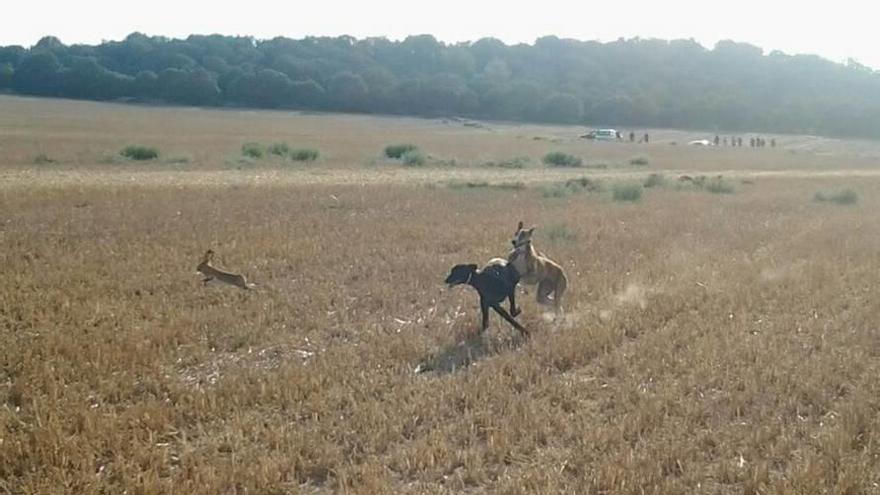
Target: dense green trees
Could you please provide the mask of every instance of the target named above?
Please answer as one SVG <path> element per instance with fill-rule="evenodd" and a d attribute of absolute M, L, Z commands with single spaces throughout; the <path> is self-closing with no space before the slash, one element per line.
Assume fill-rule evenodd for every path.
<path fill-rule="evenodd" d="M 23 57 L 20 63 L 14 69 L 12 84 L 14 89 L 23 93 L 52 96 L 59 94 L 61 89 L 60 72 L 62 67 L 57 57 L 50 51 L 36 51 Z"/>
<path fill-rule="evenodd" d="M 12 87 L 14 72 L 13 65 L 8 62 L 2 62 L 0 65 L 0 89 Z"/>
<path fill-rule="evenodd" d="M 32 48 L 0 47 L 0 88 L 26 94 L 95 99 L 129 98 L 197 105 L 236 105 L 270 108 L 294 108 L 429 115 L 457 115 L 498 119 L 627 126 L 665 126 L 737 131 L 751 130 L 880 137 L 880 75 L 855 61 L 839 65 L 815 56 L 789 56 L 775 51 L 766 55 L 758 47 L 724 40 L 710 50 L 690 40 L 673 41 L 633 39 L 604 43 L 544 37 L 531 44 L 507 45 L 490 37 L 470 43 L 444 44 L 428 35 L 412 36 L 398 42 L 380 38 L 358 40 L 351 37 L 255 40 L 249 37 L 191 36 L 184 40 L 133 34 L 122 40 L 96 45 L 65 45 L 55 37 L 45 37 Z"/>

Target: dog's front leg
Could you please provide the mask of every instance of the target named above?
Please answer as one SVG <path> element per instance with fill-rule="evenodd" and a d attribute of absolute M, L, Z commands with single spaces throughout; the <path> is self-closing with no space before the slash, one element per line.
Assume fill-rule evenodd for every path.
<path fill-rule="evenodd" d="M 482 319 L 481 332 L 485 332 L 488 327 L 489 315 L 489 304 L 485 300 L 485 299 L 481 297 L 480 300 Z"/>
<path fill-rule="evenodd" d="M 515 318 L 521 313 L 521 309 L 516 307 L 515 298 L 515 287 L 509 294 L 508 298 L 510 305 L 510 314 Z"/>

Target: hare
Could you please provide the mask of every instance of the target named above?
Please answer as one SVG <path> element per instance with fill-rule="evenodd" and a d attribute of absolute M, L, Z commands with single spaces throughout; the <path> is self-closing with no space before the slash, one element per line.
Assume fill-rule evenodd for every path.
<path fill-rule="evenodd" d="M 247 290 L 254 288 L 256 284 L 249 284 L 243 275 L 227 272 L 217 268 L 211 265 L 215 253 L 209 249 L 204 255 L 196 270 L 206 277 L 202 281 L 204 285 L 215 279 L 221 282 L 239 287 L 239 288 Z"/>

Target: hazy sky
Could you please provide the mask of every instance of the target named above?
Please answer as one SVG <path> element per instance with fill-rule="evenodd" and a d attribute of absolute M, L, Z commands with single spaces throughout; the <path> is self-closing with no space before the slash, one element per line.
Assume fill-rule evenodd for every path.
<path fill-rule="evenodd" d="M 251 35 L 260 38 L 350 34 L 356 37 L 381 36 L 398 39 L 410 34 L 431 34 L 444 41 L 464 41 L 492 35 L 507 42 L 529 42 L 548 34 L 579 39 L 609 41 L 621 37 L 692 38 L 711 48 L 719 39 L 731 39 L 789 53 L 814 53 L 843 63 L 849 56 L 867 65 L 880 69 L 880 31 L 876 27 L 875 8 L 868 1 L 801 2 L 769 0 L 732 0 L 727 2 L 684 0 L 645 1 L 625 0 L 545 0 L 526 2 L 491 0 L 437 0 L 428 2 L 397 0 L 346 2 L 335 0 L 253 0 L 234 2 L 191 0 L 76 0 L 11 2 L 3 7 L 4 20 L 0 35 L 0 44 L 33 45 L 42 35 L 53 34 L 68 44 L 121 39 L 132 31 L 175 37 L 213 33 Z"/>

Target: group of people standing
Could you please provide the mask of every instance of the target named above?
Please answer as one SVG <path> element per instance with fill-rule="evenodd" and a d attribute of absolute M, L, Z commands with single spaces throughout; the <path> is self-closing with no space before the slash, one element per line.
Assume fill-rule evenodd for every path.
<path fill-rule="evenodd" d="M 742 147 L 744 142 L 742 137 L 733 136 L 729 137 L 721 137 L 715 134 L 714 141 L 714 145 L 719 146 L 723 144 L 723 146 Z M 765 138 L 759 137 L 751 137 L 748 142 L 750 147 L 755 148 L 766 147 L 769 142 L 770 147 L 775 148 L 777 144 L 775 138 L 771 138 L 768 142 Z M 638 140 L 639 143 L 650 143 L 650 137 L 646 131 Z M 637 141 L 635 132 L 631 131 L 628 134 L 628 141 L 632 143 Z M 619 131 L 616 131 L 616 136 L 618 141 L 622 141 L 623 137 Z"/>
<path fill-rule="evenodd" d="M 638 142 L 641 143 L 649 143 L 650 141 L 649 135 L 646 131 Z M 634 132 L 630 130 L 628 137 L 630 142 L 635 142 L 636 136 Z M 619 132 L 617 132 L 617 136 L 619 140 L 623 139 Z"/>
<path fill-rule="evenodd" d="M 714 141 L 715 146 L 719 146 L 722 142 L 724 146 L 743 147 L 743 137 L 729 137 L 729 141 L 727 137 L 722 138 L 716 135 Z M 768 142 L 766 139 L 759 137 L 751 137 L 749 140 L 749 144 L 751 148 L 759 147 L 763 147 L 767 146 Z M 776 142 L 775 138 L 771 138 L 769 142 L 770 146 L 776 148 Z"/>

